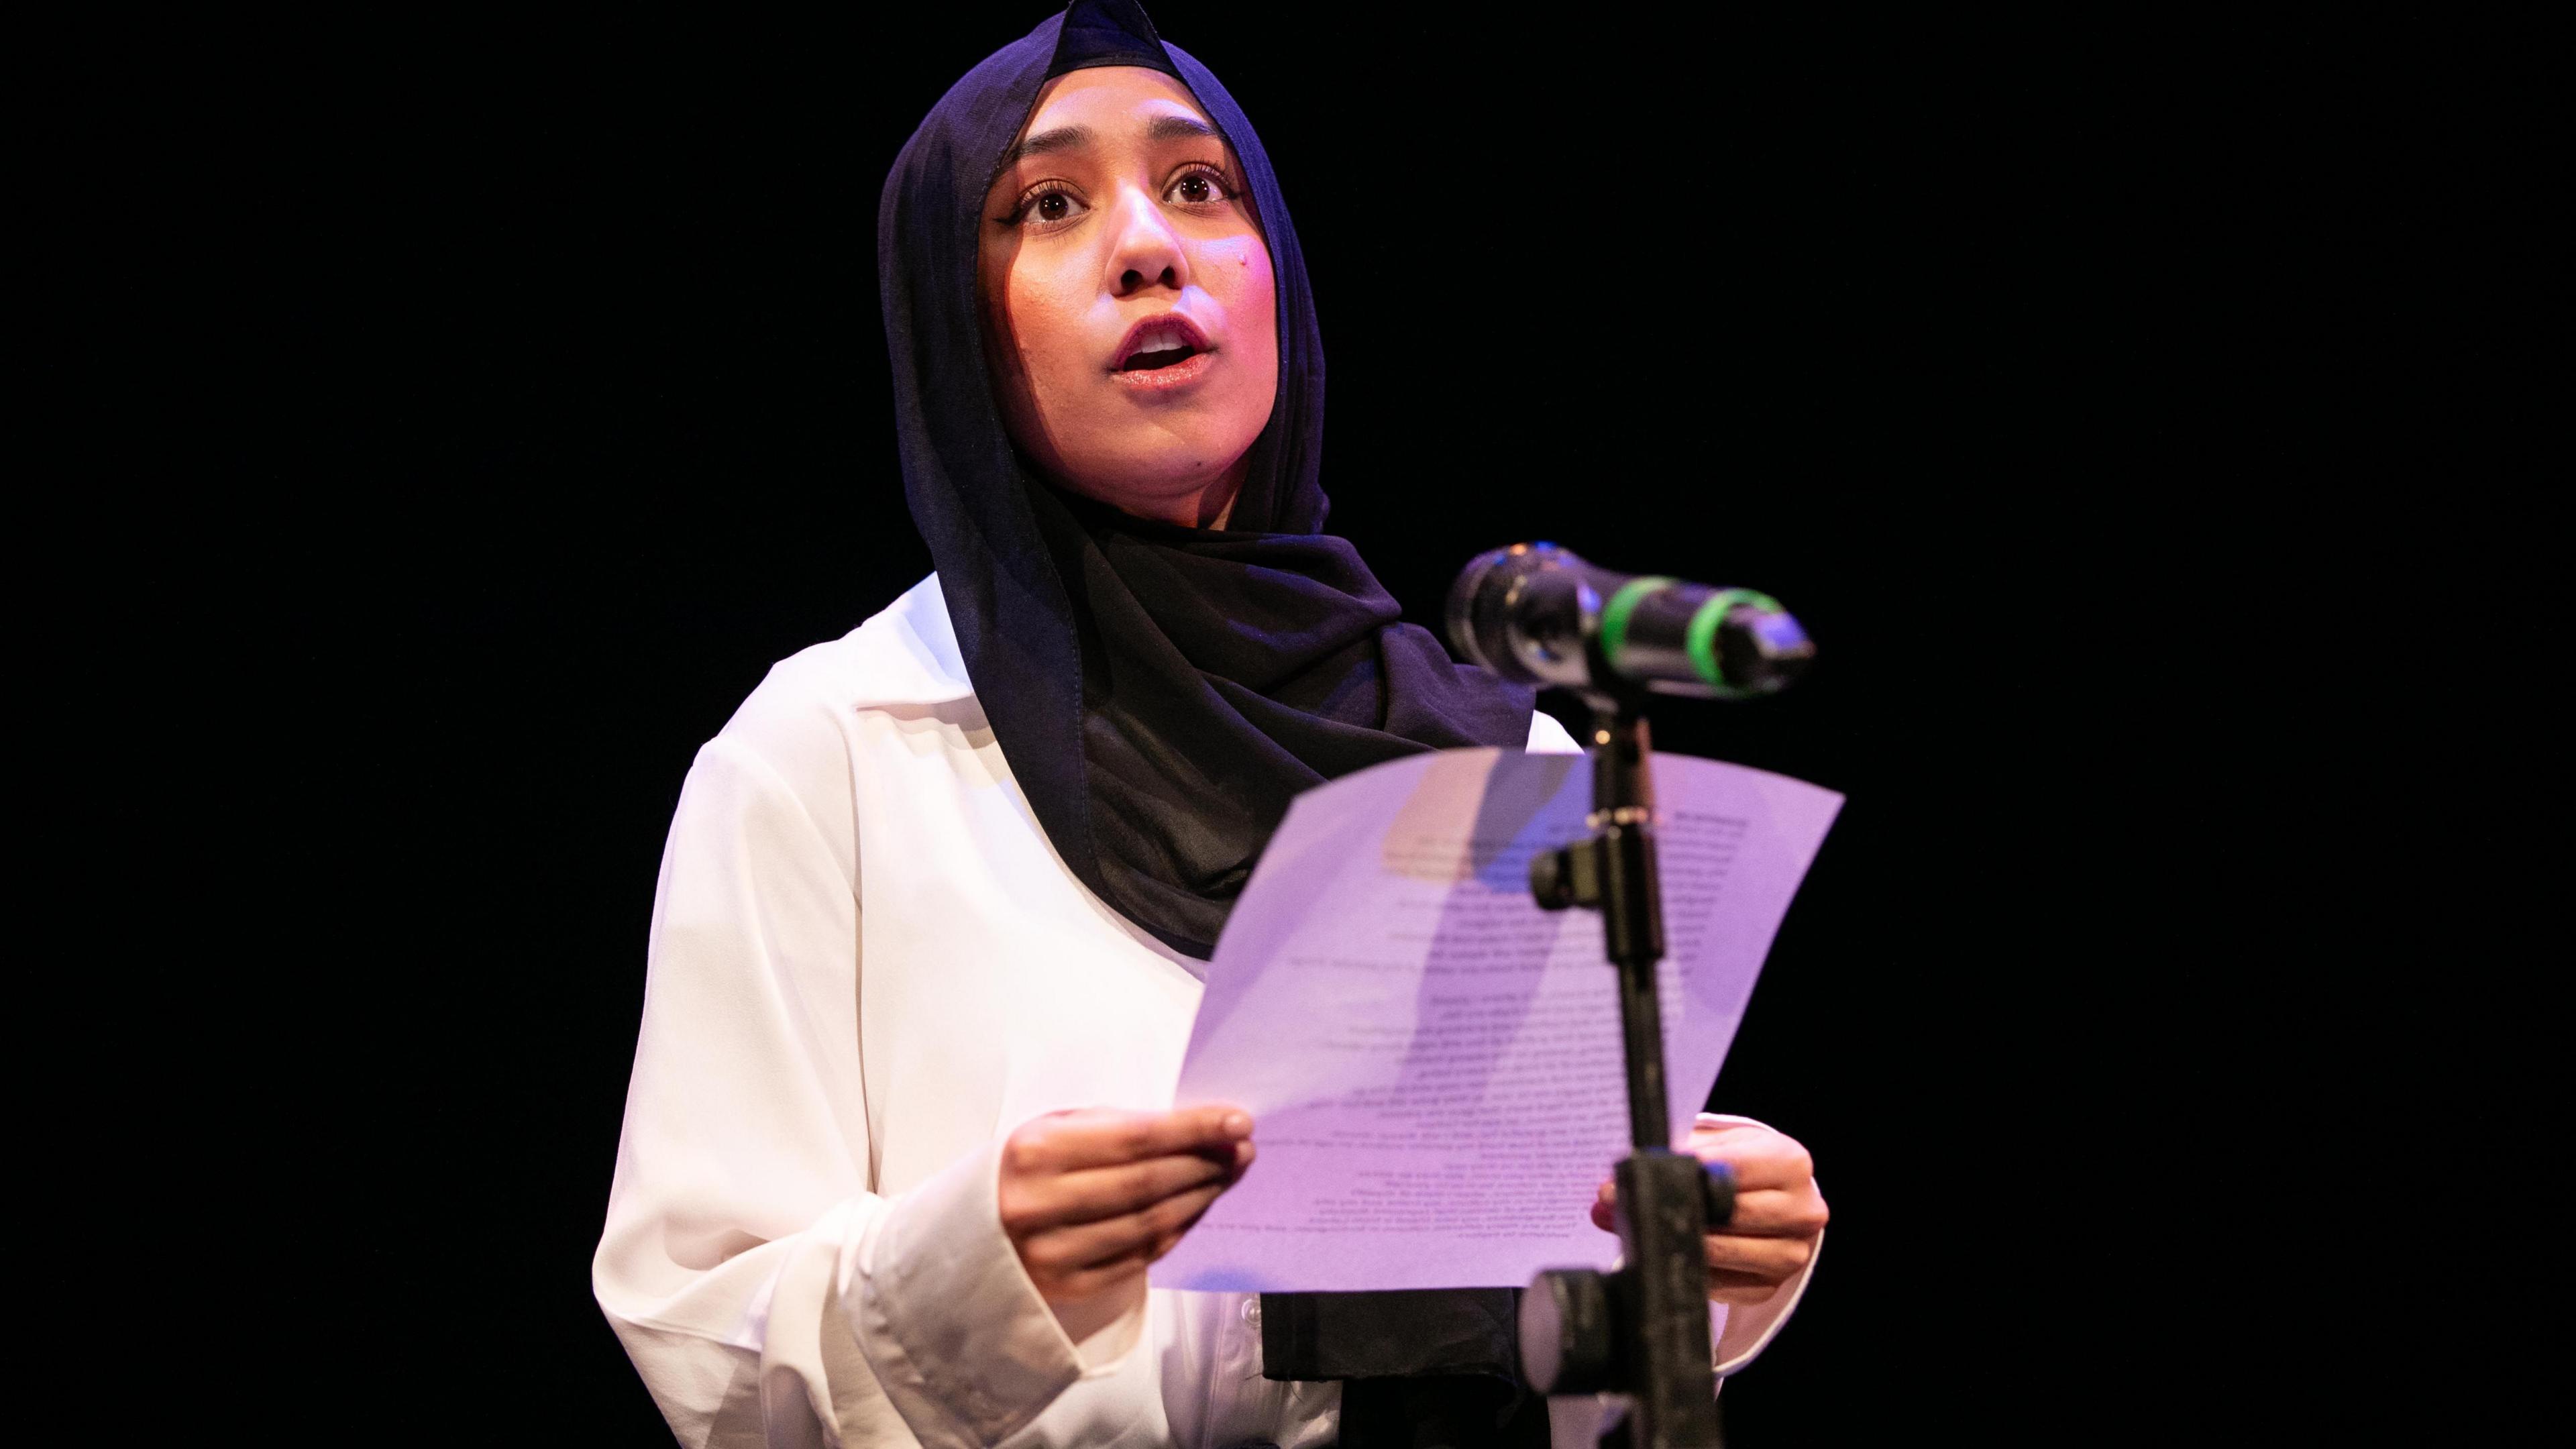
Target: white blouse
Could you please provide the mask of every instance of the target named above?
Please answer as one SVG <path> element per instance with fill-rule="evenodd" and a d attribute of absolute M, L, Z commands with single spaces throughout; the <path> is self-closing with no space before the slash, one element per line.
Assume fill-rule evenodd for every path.
<path fill-rule="evenodd" d="M 1262 1378 L 1257 1295 L 1151 1289 L 1128 1313 L 1076 1343 L 1034 1287 L 999 1224 L 997 1145 L 1022 1121 L 1061 1107 L 1169 1108 L 1206 968 L 1123 921 L 1065 868 L 1017 787 L 971 690 L 934 575 L 848 635 L 782 660 L 694 760 L 666 844 L 651 927 L 644 1012 L 605 1229 L 593 1263 L 594 1294 L 680 1440 L 690 1446 L 1104 1446 L 1315 1449 L 1334 1440 L 1341 1386 Z M 1719 1373 L 1741 1367 L 1777 1329 L 1806 1282 L 1803 1274 L 1756 1308 L 1711 1307 Z M 1582 1443 L 1589 1403 L 1552 1406 L 1557 1444 Z M 1574 750 L 1560 725 L 1536 714 L 1531 749 Z"/>

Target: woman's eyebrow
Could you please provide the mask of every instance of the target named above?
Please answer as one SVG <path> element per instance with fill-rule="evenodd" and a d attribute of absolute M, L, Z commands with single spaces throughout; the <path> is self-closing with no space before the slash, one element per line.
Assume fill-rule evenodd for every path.
<path fill-rule="evenodd" d="M 1097 138 L 1089 127 L 1077 125 L 1057 128 L 1032 134 L 1010 149 L 1002 158 L 1001 167 L 1006 168 L 1027 157 L 1086 146 Z M 1166 113 L 1154 116 L 1145 127 L 1145 138 L 1150 142 L 1162 142 L 1179 139 L 1222 139 L 1214 128 L 1194 117 Z"/>
<path fill-rule="evenodd" d="M 1212 127 L 1194 117 L 1166 113 L 1155 116 L 1146 128 L 1146 139 L 1155 142 L 1196 138 L 1219 139 L 1219 133 Z"/>

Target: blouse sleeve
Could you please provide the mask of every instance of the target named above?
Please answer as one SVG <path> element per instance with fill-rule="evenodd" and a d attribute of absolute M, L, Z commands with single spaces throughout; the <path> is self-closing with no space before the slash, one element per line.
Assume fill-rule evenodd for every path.
<path fill-rule="evenodd" d="M 604 1232 L 593 1263 L 594 1294 L 680 1442 L 689 1446 L 991 1445 L 1029 1424 L 1074 1383 L 1111 1374 L 1143 1338 L 1141 1308 L 1075 1343 L 1030 1281 L 1000 1226 L 993 1145 L 897 1195 L 875 1192 L 858 1048 L 856 842 L 823 830 L 776 767 L 730 728 L 700 751 L 684 787 L 662 863 L 650 934 L 644 1012 Z"/>

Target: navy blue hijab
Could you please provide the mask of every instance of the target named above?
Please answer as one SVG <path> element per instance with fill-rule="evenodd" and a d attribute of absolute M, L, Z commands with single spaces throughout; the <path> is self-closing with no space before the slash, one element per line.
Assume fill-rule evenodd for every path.
<path fill-rule="evenodd" d="M 1325 375 L 1319 333 L 1299 244 L 1265 150 L 1235 101 L 1199 61 L 1159 41 L 1138 5 L 1080 0 L 976 66 L 940 100 L 901 152 L 880 198 L 879 270 L 905 483 L 913 518 L 929 545 L 968 672 L 1004 755 L 1058 855 L 1101 900 L 1177 949 L 1205 959 L 1260 850 L 1297 792 L 1369 765 L 1426 749 L 1526 743 L 1533 695 L 1450 659 L 1434 635 L 1410 624 L 1347 540 L 1321 532 L 1328 506 L 1319 480 Z M 1051 76 L 1096 65 L 1146 65 L 1179 78 L 1239 156 L 1274 266 L 1280 360 L 1277 396 L 1225 529 L 1193 529 L 1133 517 L 1051 487 L 1013 447 L 989 383 L 975 297 L 978 235 L 987 188 Z"/>
<path fill-rule="evenodd" d="M 971 70 L 938 103 L 903 149 L 880 197 L 879 270 L 908 503 L 931 552 L 970 678 L 1013 774 L 1060 857 L 1100 899 L 1177 949 L 1205 959 L 1261 849 L 1297 792 L 1374 763 L 1428 749 L 1527 742 L 1533 695 L 1450 659 L 1435 636 L 1410 625 L 1348 541 L 1321 532 L 1328 505 L 1319 481 L 1325 368 L 1300 244 L 1263 145 L 1231 96 L 1200 62 L 1161 41 L 1134 0 L 1079 0 Z M 1274 267 L 1281 357 L 1276 402 L 1224 529 L 1191 529 L 1130 516 L 1051 487 L 1012 446 L 988 380 L 976 298 L 978 235 L 987 188 L 1050 77 L 1102 64 L 1148 66 L 1179 78 L 1240 158 Z M 1428 1443 L 1546 1445 L 1546 1405 L 1519 1381 L 1513 1288 L 1264 1296 L 1264 1375 L 1275 1379 L 1344 1380 L 1341 1449 Z"/>

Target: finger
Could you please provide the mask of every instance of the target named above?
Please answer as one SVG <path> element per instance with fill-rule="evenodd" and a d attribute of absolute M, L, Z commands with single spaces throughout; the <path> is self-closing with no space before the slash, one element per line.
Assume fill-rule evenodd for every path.
<path fill-rule="evenodd" d="M 1022 1256 L 1033 1272 L 1042 1270 L 1059 1276 L 1086 1268 L 1101 1267 L 1142 1252 L 1149 1262 L 1195 1223 L 1226 1184 L 1218 1183 L 1175 1195 L 1143 1209 L 1113 1219 L 1070 1225 L 1030 1236 L 1021 1245 Z"/>
<path fill-rule="evenodd" d="M 1179 1192 L 1240 1175 L 1254 1157 L 1254 1144 L 1247 1140 L 1235 1143 L 1233 1152 L 1222 1160 L 1191 1154 L 1151 1158 L 1141 1162 L 1053 1174 L 1041 1174 L 1005 1187 L 1001 1218 L 1014 1236 L 1059 1226 L 1115 1218 L 1143 1208 Z"/>
<path fill-rule="evenodd" d="M 1707 1268 L 1748 1273 L 1777 1284 L 1805 1268 L 1812 1258 L 1813 1241 L 1799 1238 L 1746 1237 L 1731 1234 L 1712 1234 L 1703 1238 Z"/>
<path fill-rule="evenodd" d="M 1779 1282 L 1757 1275 L 1724 1270 L 1711 1270 L 1708 1275 L 1708 1295 L 1713 1299 L 1734 1304 L 1757 1304 L 1766 1301 L 1779 1290 Z"/>
<path fill-rule="evenodd" d="M 1723 1224 L 1711 1225 L 1733 1235 L 1791 1237 L 1812 1237 L 1826 1226 L 1829 1216 L 1822 1198 L 1810 1184 L 1803 1190 L 1759 1189 L 1737 1193 L 1733 1215 Z"/>
<path fill-rule="evenodd" d="M 1217 1182 L 1175 1194 L 1142 1209 L 1107 1220 L 1074 1224 L 1033 1234 L 1022 1242 L 1021 1257 L 1032 1267 L 1060 1275 L 1102 1264 L 1140 1250 L 1149 1251 L 1158 1240 L 1183 1234 L 1229 1184 Z"/>
<path fill-rule="evenodd" d="M 1250 1115 L 1223 1103 L 1159 1113 L 1087 1109 L 1041 1116 L 1014 1131 L 1005 1146 L 1005 1170 L 1026 1173 L 1069 1170 L 1127 1163 L 1179 1153 L 1223 1150 L 1252 1134 Z"/>
<path fill-rule="evenodd" d="M 1050 1302 L 1087 1299 L 1145 1273 L 1156 1254 L 1140 1250 L 1053 1277 L 1041 1292 Z"/>
<path fill-rule="evenodd" d="M 1690 1149 L 1705 1162 L 1728 1164 L 1739 1192 L 1752 1189 L 1788 1188 L 1813 1179 L 1813 1160 L 1802 1145 L 1778 1133 L 1748 1129 L 1735 1129 L 1722 1133 L 1694 1134 Z"/>
<path fill-rule="evenodd" d="M 1724 1223 L 1710 1225 L 1728 1233 L 1757 1236 L 1812 1237 L 1826 1226 L 1829 1217 L 1822 1198 L 1809 1184 L 1804 1191 L 1761 1189 L 1736 1194 L 1733 1215 Z M 1590 1220 L 1603 1231 L 1616 1231 L 1615 1186 L 1604 1183 L 1590 1208 Z"/>

